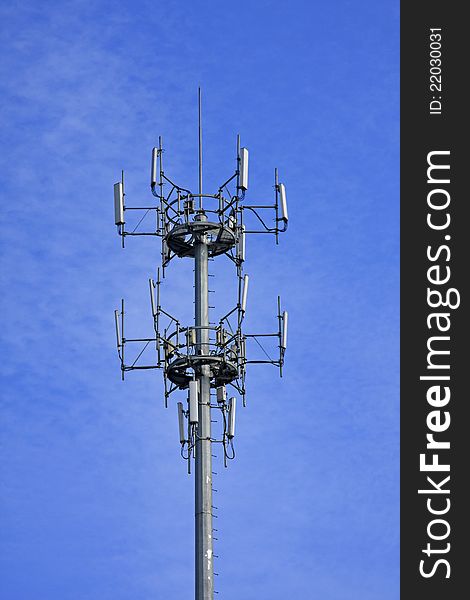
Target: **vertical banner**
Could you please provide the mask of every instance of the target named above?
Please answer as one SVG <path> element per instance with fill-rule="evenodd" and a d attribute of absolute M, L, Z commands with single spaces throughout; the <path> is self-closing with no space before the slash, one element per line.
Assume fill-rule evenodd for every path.
<path fill-rule="evenodd" d="M 401 600 L 461 598 L 468 586 L 468 521 L 465 513 L 469 505 L 470 467 L 468 406 L 470 398 L 464 382 L 465 374 L 470 370 L 468 285 L 470 252 L 469 248 L 470 228 L 466 217 L 469 213 L 470 197 L 468 190 L 470 176 L 469 153 L 464 140 L 468 134 L 468 109 L 465 110 L 469 60 L 468 31 L 463 14 L 464 3 L 430 1 L 424 2 L 402 2 L 401 13 Z"/>

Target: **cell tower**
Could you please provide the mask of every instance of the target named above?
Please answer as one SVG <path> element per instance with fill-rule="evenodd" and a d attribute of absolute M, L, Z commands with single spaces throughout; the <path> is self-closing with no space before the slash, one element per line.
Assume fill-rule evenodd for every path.
<path fill-rule="evenodd" d="M 126 338 L 124 324 L 124 299 L 115 314 L 117 346 L 123 380 L 126 372 L 139 369 L 163 369 L 165 408 L 173 392 L 184 392 L 183 401 L 177 401 L 177 408 L 181 454 L 187 461 L 189 474 L 194 460 L 195 468 L 195 600 L 213 600 L 214 588 L 213 550 L 212 443 L 221 443 L 225 464 L 234 457 L 235 415 L 238 395 L 245 406 L 245 378 L 247 365 L 268 363 L 278 367 L 281 377 L 287 343 L 288 313 L 281 310 L 280 297 L 277 303 L 277 329 L 274 333 L 248 334 L 241 331 L 247 307 L 248 275 L 243 273 L 246 234 L 272 233 L 278 243 L 278 234 L 287 230 L 288 218 L 285 186 L 278 181 L 277 169 L 274 178 L 274 203 L 250 205 L 244 200 L 248 186 L 248 150 L 240 147 L 240 139 L 237 135 L 236 171 L 212 194 L 203 193 L 201 95 L 199 88 L 198 97 L 199 123 L 199 178 L 198 193 L 194 193 L 170 180 L 164 171 L 162 137 L 152 152 L 150 188 L 157 204 L 151 206 L 135 207 L 127 205 L 123 173 L 121 181 L 114 185 L 115 220 L 123 247 L 127 236 L 157 236 L 161 238 L 161 269 L 157 268 L 157 278 L 149 280 L 151 308 L 155 335 L 150 338 Z M 195 261 L 195 324 L 185 326 L 169 312 L 162 308 L 160 301 L 161 275 L 173 259 L 186 257 Z M 224 254 L 234 263 L 238 280 L 238 298 L 234 308 L 216 321 L 209 321 L 208 282 L 208 261 Z M 265 351 L 266 359 L 249 361 L 246 347 L 253 341 L 264 349 L 258 338 L 273 338 L 277 344 L 278 358 L 274 360 Z M 220 411 L 222 427 L 221 435 L 214 438 L 211 428 L 211 411 Z M 132 230 L 126 229 L 126 218 L 129 210 L 145 213 Z M 141 364 L 143 353 L 150 344 L 155 344 L 156 358 L 153 364 Z M 140 344 L 130 364 L 125 362 L 128 344 Z M 153 213 L 155 217 L 150 232 L 139 229 L 147 216 Z M 270 212 L 274 222 L 270 227 L 266 222 L 266 215 Z M 227 399 L 227 387 L 235 393 Z"/>

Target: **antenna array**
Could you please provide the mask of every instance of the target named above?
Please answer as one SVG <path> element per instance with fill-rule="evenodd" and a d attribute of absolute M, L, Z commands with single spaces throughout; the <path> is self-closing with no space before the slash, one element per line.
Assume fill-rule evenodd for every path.
<path fill-rule="evenodd" d="M 277 330 L 270 333 L 245 333 L 243 327 L 247 306 L 249 277 L 244 272 L 246 234 L 271 233 L 278 244 L 279 234 L 287 230 L 288 218 L 285 185 L 278 181 L 277 168 L 274 174 L 274 202 L 266 204 L 249 204 L 244 197 L 248 187 L 248 150 L 241 146 L 237 135 L 236 168 L 232 175 L 221 184 L 213 195 L 202 192 L 202 149 L 201 98 L 199 90 L 199 188 L 197 194 L 173 182 L 164 171 L 162 137 L 152 151 L 150 185 L 155 202 L 149 206 L 135 207 L 127 205 L 123 173 L 120 181 L 114 185 L 115 222 L 124 247 L 127 236 L 155 236 L 161 238 L 161 266 L 157 270 L 156 279 L 149 279 L 150 303 L 155 335 L 147 338 L 126 338 L 124 326 L 124 299 L 115 314 L 117 346 L 123 380 L 126 372 L 141 369 L 163 369 L 165 407 L 172 393 L 186 391 L 186 401 L 177 403 L 181 453 L 191 473 L 191 461 L 195 461 L 196 485 L 196 600 L 213 600 L 212 495 L 212 443 L 222 443 L 224 464 L 235 456 L 233 441 L 235 430 L 236 396 L 227 397 L 227 387 L 240 397 L 245 407 L 245 377 L 248 364 L 271 364 L 278 367 L 281 377 L 287 345 L 288 313 L 281 310 L 280 296 L 277 303 Z M 161 285 L 166 269 L 175 258 L 189 258 L 195 260 L 195 323 L 186 325 L 161 306 Z M 209 322 L 208 287 L 208 259 L 226 255 L 234 265 L 238 282 L 238 294 L 233 308 L 214 323 Z M 277 344 L 278 358 L 272 359 L 265 350 L 266 359 L 250 360 L 247 354 L 247 346 L 254 341 L 263 349 L 259 338 L 272 338 Z M 213 437 L 211 430 L 212 410 L 220 410 L 223 428 L 219 438 Z M 126 218 L 132 210 L 143 215 L 132 230 L 126 228 Z M 151 364 L 142 364 L 142 356 L 149 345 L 155 345 L 155 358 Z M 137 356 L 130 364 L 126 362 L 128 344 L 140 344 Z M 216 403 L 211 401 L 211 388 L 216 398 Z M 270 212 L 273 223 L 266 224 Z M 148 227 L 151 215 L 152 225 Z"/>

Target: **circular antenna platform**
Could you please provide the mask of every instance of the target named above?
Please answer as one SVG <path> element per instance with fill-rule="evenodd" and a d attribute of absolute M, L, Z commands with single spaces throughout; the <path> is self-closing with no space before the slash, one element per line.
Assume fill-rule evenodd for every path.
<path fill-rule="evenodd" d="M 205 365 L 210 366 L 211 372 L 211 378 L 213 378 L 215 387 L 229 383 L 238 377 L 238 368 L 236 364 L 223 356 L 211 355 L 191 355 L 177 358 L 167 366 L 166 374 L 169 379 L 181 389 L 187 388 L 190 382 L 193 378 L 193 373 L 187 370 L 196 370 Z"/>
<path fill-rule="evenodd" d="M 207 234 L 207 244 L 209 256 L 213 257 L 223 254 L 236 245 L 236 235 L 232 228 L 222 223 L 218 223 L 206 221 L 194 221 L 174 226 L 167 235 L 165 239 L 168 246 L 179 258 L 185 256 L 194 257 L 195 249 L 195 243 L 197 235 Z"/>

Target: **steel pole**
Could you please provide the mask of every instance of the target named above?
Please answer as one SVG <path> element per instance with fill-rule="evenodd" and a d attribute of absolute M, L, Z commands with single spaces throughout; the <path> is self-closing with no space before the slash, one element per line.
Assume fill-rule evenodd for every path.
<path fill-rule="evenodd" d="M 196 438 L 195 461 L 195 600 L 213 600 L 213 537 L 212 514 L 212 470 L 211 437 L 210 382 L 210 371 L 208 366 L 202 366 L 196 375 L 199 382 L 199 417 Z M 195 247 L 195 319 L 198 354 L 209 355 L 208 278 L 208 249 L 206 239 L 206 234 L 199 234 Z M 205 214 L 200 214 L 195 218 L 200 221 L 207 221 Z"/>

